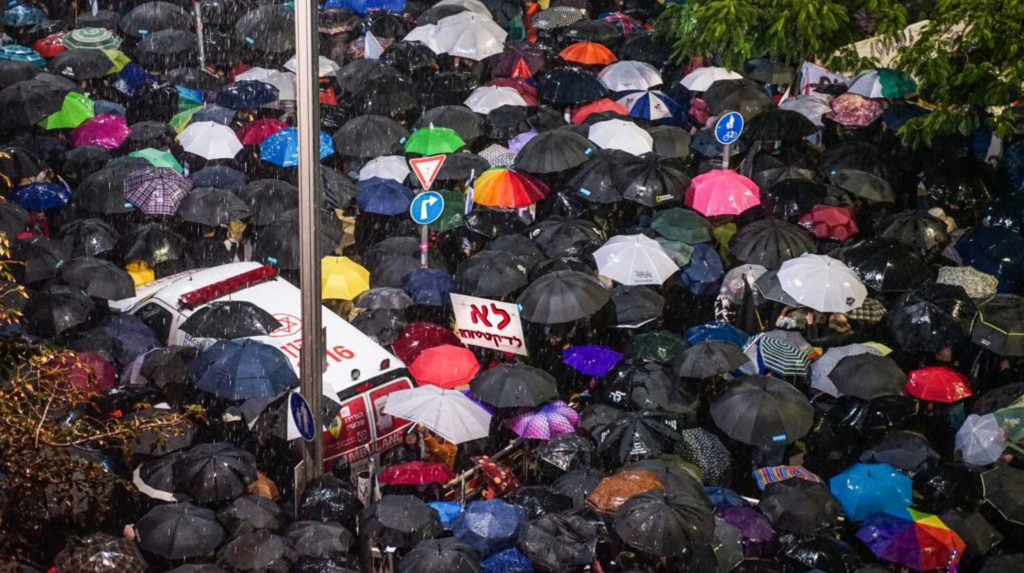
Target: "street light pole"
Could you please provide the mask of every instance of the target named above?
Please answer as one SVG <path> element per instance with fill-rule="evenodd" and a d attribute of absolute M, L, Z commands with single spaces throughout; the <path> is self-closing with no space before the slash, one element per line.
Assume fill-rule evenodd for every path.
<path fill-rule="evenodd" d="M 322 335 L 321 268 L 319 249 L 319 212 L 322 201 L 322 187 L 319 156 L 319 108 L 318 39 L 317 0 L 296 0 L 295 5 L 295 43 L 297 62 L 297 118 L 299 153 L 298 176 L 299 202 L 299 239 L 300 283 L 302 299 L 302 343 L 300 353 L 300 374 L 301 392 L 309 404 L 315 420 L 316 428 L 313 441 L 304 443 L 303 467 L 306 482 L 323 474 L 323 434 L 320 418 L 325 358 L 325 342 Z"/>

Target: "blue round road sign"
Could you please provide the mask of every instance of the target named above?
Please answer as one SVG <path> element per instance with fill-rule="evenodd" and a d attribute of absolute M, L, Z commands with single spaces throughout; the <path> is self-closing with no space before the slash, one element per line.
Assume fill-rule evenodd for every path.
<path fill-rule="evenodd" d="M 301 394 L 295 393 L 291 393 L 289 401 L 289 405 L 295 425 L 300 435 L 305 441 L 309 442 L 314 440 L 317 425 L 310 407 L 308 403 Z"/>
<path fill-rule="evenodd" d="M 444 201 L 443 196 L 436 192 L 429 191 L 421 193 L 414 198 L 410 206 L 410 216 L 415 223 L 422 225 L 427 225 L 437 220 L 440 216 L 444 207 Z"/>
<path fill-rule="evenodd" d="M 744 127 L 744 118 L 739 112 L 731 111 L 725 114 L 716 122 L 714 131 L 716 139 L 721 145 L 730 145 L 739 139 Z"/>

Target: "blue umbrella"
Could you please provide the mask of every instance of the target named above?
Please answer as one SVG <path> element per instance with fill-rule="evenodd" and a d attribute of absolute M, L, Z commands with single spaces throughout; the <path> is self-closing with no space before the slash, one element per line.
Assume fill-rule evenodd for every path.
<path fill-rule="evenodd" d="M 1017 233 L 1003 227 L 988 227 L 978 226 L 967 232 L 956 245 L 956 250 L 963 262 L 979 271 L 995 276 L 999 281 L 998 292 L 1015 293 L 1024 280 L 1024 239 Z"/>
<path fill-rule="evenodd" d="M 708 323 L 688 328 L 683 334 L 688 344 L 695 345 L 705 340 L 724 341 L 733 343 L 740 347 L 744 347 L 749 340 L 750 336 L 732 325 L 727 323 L 713 321 Z"/>
<path fill-rule="evenodd" d="M 722 260 L 716 250 L 708 244 L 700 243 L 693 246 L 693 251 L 690 264 L 680 275 L 680 283 L 694 294 L 700 296 L 708 295 L 718 291 L 719 282 L 724 272 L 724 266 Z"/>
<path fill-rule="evenodd" d="M 450 304 L 450 293 L 456 289 L 456 284 L 453 277 L 443 271 L 435 269 L 418 269 L 405 276 L 402 280 L 402 287 L 413 299 L 415 303 L 432 306 L 445 306 Z"/>
<path fill-rule="evenodd" d="M 0 21 L 4 26 L 13 27 L 20 27 L 31 26 L 39 23 L 46 19 L 46 14 L 41 10 L 37 8 L 23 5 L 19 5 L 5 11 L 0 17 Z"/>
<path fill-rule="evenodd" d="M 708 500 L 716 509 L 732 507 L 749 507 L 750 504 L 741 496 L 733 490 L 721 487 L 705 486 L 704 493 Z"/>
<path fill-rule="evenodd" d="M 618 103 L 629 104 L 628 113 L 630 117 L 652 121 L 673 119 L 681 116 L 683 111 L 679 104 L 666 94 L 658 90 L 624 92 Z"/>
<path fill-rule="evenodd" d="M 41 67 L 45 67 L 46 61 L 43 57 L 33 50 L 27 47 L 18 45 L 11 44 L 11 45 L 0 46 L 0 61 L 5 61 L 26 62 Z"/>
<path fill-rule="evenodd" d="M 830 479 L 830 489 L 834 497 L 839 501 L 848 517 L 854 521 L 862 521 L 874 513 L 902 509 L 912 503 L 912 480 L 891 465 L 882 463 L 878 464 L 858 463 Z"/>
<path fill-rule="evenodd" d="M 216 94 L 216 103 L 222 106 L 237 109 L 253 108 L 275 102 L 279 96 L 279 90 L 271 84 L 255 80 L 242 80 L 224 87 Z"/>
<path fill-rule="evenodd" d="M 298 165 L 298 128 L 289 127 L 281 130 L 265 139 L 260 145 L 260 159 L 267 162 L 283 167 L 293 167 Z M 334 153 L 334 147 L 332 137 L 320 130 L 320 161 Z"/>
<path fill-rule="evenodd" d="M 46 183 L 34 183 L 18 187 L 14 190 L 12 199 L 27 211 L 43 211 L 63 207 L 70 202 L 72 195 L 70 190 L 62 185 Z"/>
<path fill-rule="evenodd" d="M 246 178 L 245 174 L 235 169 L 225 166 L 217 165 L 219 166 L 211 166 L 192 173 L 187 177 L 193 182 L 193 188 L 213 188 L 231 190 L 240 189 L 246 185 Z"/>
<path fill-rule="evenodd" d="M 482 501 L 470 503 L 465 510 L 453 520 L 453 533 L 456 538 L 474 548 L 482 555 L 488 555 L 498 550 L 511 547 L 515 544 L 518 528 L 528 519 L 525 510 L 498 499 Z"/>
<path fill-rule="evenodd" d="M 910 120 L 915 118 L 924 116 L 932 113 L 928 109 L 909 102 L 895 102 L 883 113 L 882 118 L 886 128 L 892 131 L 897 131 Z"/>
<path fill-rule="evenodd" d="M 133 315 L 116 315 L 105 318 L 95 330 L 118 341 L 118 346 L 116 359 L 123 364 L 128 364 L 132 362 L 139 356 L 154 348 L 162 346 L 151 329 L 137 317 Z"/>
<path fill-rule="evenodd" d="M 236 115 L 235 110 L 218 105 L 208 105 L 197 111 L 191 116 L 190 123 L 209 122 L 217 123 L 221 125 L 230 126 Z"/>
<path fill-rule="evenodd" d="M 229 400 L 271 397 L 296 386 L 298 379 L 287 357 L 278 348 L 250 339 L 219 341 L 196 357 L 186 368 L 196 388 Z"/>
<path fill-rule="evenodd" d="M 439 519 L 443 527 L 447 529 L 451 529 L 452 520 L 463 511 L 461 502 L 452 502 L 434 501 L 426 504 L 437 511 Z"/>
<path fill-rule="evenodd" d="M 366 14 L 373 10 L 384 10 L 392 12 L 403 12 L 405 8 L 405 0 L 328 0 L 324 5 L 324 9 L 345 9 L 350 10 L 359 14 Z"/>
<path fill-rule="evenodd" d="M 112 87 L 130 97 L 134 97 L 136 93 L 144 84 L 157 82 L 155 78 L 151 75 L 141 66 L 133 62 L 128 64 L 117 73 L 111 83 Z"/>
<path fill-rule="evenodd" d="M 515 548 L 510 548 L 495 553 L 481 561 L 481 573 L 529 573 L 534 571 L 532 563 L 522 552 Z"/>
<path fill-rule="evenodd" d="M 359 191 L 357 200 L 359 209 L 363 212 L 390 216 L 403 214 L 407 212 L 414 195 L 412 190 L 391 179 L 373 177 L 363 181 L 359 181 L 357 185 Z"/>
<path fill-rule="evenodd" d="M 198 104 L 202 104 L 204 102 L 203 93 L 201 90 L 190 89 L 179 85 L 174 85 L 179 94 L 179 98 L 191 102 Z"/>
<path fill-rule="evenodd" d="M 577 371 L 588 376 L 603 376 L 613 369 L 626 355 L 606 346 L 571 346 L 563 351 L 563 362 Z"/>

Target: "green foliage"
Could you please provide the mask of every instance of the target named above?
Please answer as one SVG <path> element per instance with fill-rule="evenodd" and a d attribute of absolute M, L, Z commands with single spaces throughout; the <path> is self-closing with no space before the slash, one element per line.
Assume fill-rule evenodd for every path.
<path fill-rule="evenodd" d="M 966 135 L 982 123 L 982 112 L 987 108 L 992 115 L 986 122 L 1001 137 L 1009 137 L 1013 132 L 1014 119 L 1008 108 L 1020 94 L 1024 81 L 1024 2 L 997 0 L 939 0 L 934 4 L 932 21 L 915 44 L 900 51 L 898 66 L 912 75 L 918 82 L 920 95 L 936 108 L 934 114 L 909 121 L 900 132 L 904 139 L 914 145 L 929 145 L 937 135 L 956 133 Z"/>

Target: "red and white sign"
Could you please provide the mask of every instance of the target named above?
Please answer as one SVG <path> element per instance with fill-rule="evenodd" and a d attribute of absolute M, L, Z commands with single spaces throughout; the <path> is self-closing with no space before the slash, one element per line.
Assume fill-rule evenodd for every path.
<path fill-rule="evenodd" d="M 516 304 L 451 293 L 450 295 L 456 320 L 459 337 L 463 344 L 479 346 L 527 356 L 524 334 L 519 314 L 519 309 Z"/>
<path fill-rule="evenodd" d="M 436 178 L 447 156 L 442 154 L 428 157 L 414 158 L 409 160 L 410 168 L 419 181 L 424 190 L 429 190 Z"/>

